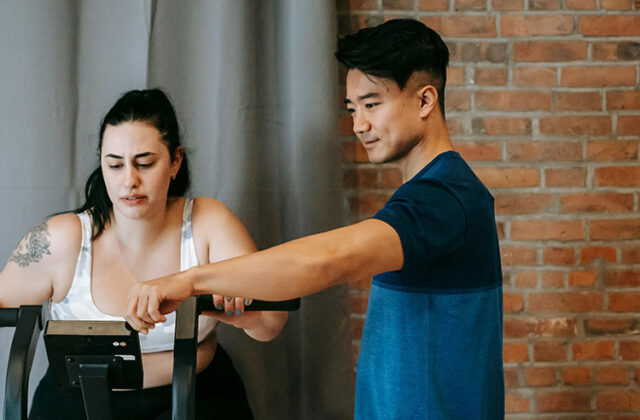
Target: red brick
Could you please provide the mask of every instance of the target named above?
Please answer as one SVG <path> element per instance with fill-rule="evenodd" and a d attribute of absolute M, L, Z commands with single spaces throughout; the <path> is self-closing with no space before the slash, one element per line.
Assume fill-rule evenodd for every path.
<path fill-rule="evenodd" d="M 505 387 L 508 388 L 515 388 L 519 386 L 518 369 L 506 368 L 504 370 L 504 379 Z"/>
<path fill-rule="evenodd" d="M 630 332 L 634 328 L 635 324 L 634 320 L 629 318 L 588 318 L 585 323 L 585 329 L 588 335 L 600 335 L 623 334 Z"/>
<path fill-rule="evenodd" d="M 565 0 L 566 2 L 566 9 L 583 10 L 595 10 L 596 8 L 596 0 Z"/>
<path fill-rule="evenodd" d="M 446 107 L 445 105 L 447 111 L 464 111 L 470 109 L 470 99 L 471 97 L 469 91 L 459 90 L 451 90 L 446 92 Z"/>
<path fill-rule="evenodd" d="M 496 26 L 494 17 L 476 16 L 461 16 L 447 17 L 429 16 L 427 17 L 422 17 L 421 21 L 444 37 L 496 37 Z"/>
<path fill-rule="evenodd" d="M 533 91 L 479 91 L 475 93 L 475 104 L 477 109 L 482 110 L 526 111 L 537 110 L 551 110 L 551 95 L 549 92 Z"/>
<path fill-rule="evenodd" d="M 636 293 L 630 292 L 626 293 L 609 293 L 609 310 L 612 312 L 640 312 L 640 293 Z"/>
<path fill-rule="evenodd" d="M 599 16 L 583 15 L 579 17 L 578 27 L 580 32 L 586 36 L 640 36 L 640 15 L 603 15 Z"/>
<path fill-rule="evenodd" d="M 396 189 L 402 185 L 402 177 L 399 169 L 395 168 L 387 169 L 382 171 L 382 187 L 385 188 Z"/>
<path fill-rule="evenodd" d="M 454 62 L 459 61 L 472 63 L 476 64 L 483 61 L 487 61 L 493 63 L 502 63 L 506 64 L 507 60 L 508 45 L 506 43 L 498 42 L 460 42 L 456 44 L 455 53 L 451 59 Z"/>
<path fill-rule="evenodd" d="M 502 15 L 500 24 L 502 36 L 523 36 L 546 35 L 567 35 L 573 33 L 574 29 L 573 17 L 569 15 Z"/>
<path fill-rule="evenodd" d="M 613 385 L 611 384 L 625 385 L 629 383 L 629 368 L 625 366 L 604 366 L 606 367 L 601 367 L 596 370 L 596 382 L 600 384 L 604 384 Z"/>
<path fill-rule="evenodd" d="M 382 0 L 382 10 L 409 10 L 413 9 L 414 5 L 413 0 Z"/>
<path fill-rule="evenodd" d="M 502 145 L 498 142 L 484 142 L 472 141 L 470 142 L 454 142 L 454 148 L 466 161 L 498 161 L 502 160 Z"/>
<path fill-rule="evenodd" d="M 631 0 L 600 0 L 600 6 L 602 9 L 613 10 L 631 10 Z"/>
<path fill-rule="evenodd" d="M 562 86 L 577 87 L 600 87 L 623 86 L 634 86 L 636 79 L 636 71 L 635 66 L 567 66 L 562 69 L 561 82 Z"/>
<path fill-rule="evenodd" d="M 343 149 L 343 154 L 345 161 L 350 162 L 369 162 L 368 155 L 366 151 L 362 145 L 359 141 L 351 141 L 342 143 Z"/>
<path fill-rule="evenodd" d="M 560 271 L 544 271 L 541 275 L 541 284 L 543 288 L 563 288 L 564 284 L 565 273 Z"/>
<path fill-rule="evenodd" d="M 383 207 L 390 197 L 390 194 L 370 193 L 363 193 L 349 199 L 351 212 L 361 216 L 372 215 Z"/>
<path fill-rule="evenodd" d="M 605 261 L 612 262 L 616 262 L 616 249 L 611 247 L 597 246 L 589 246 L 581 249 L 580 256 L 580 264 L 585 265 L 591 263 L 595 259 L 599 259 L 601 258 Z"/>
<path fill-rule="evenodd" d="M 454 11 L 481 11 L 486 10 L 486 0 L 455 0 L 454 7 Z"/>
<path fill-rule="evenodd" d="M 572 115 L 570 116 L 556 116 L 540 118 L 540 130 L 542 134 L 578 136 L 581 135 L 602 135 L 611 134 L 612 126 L 611 117 L 607 116 L 592 115 L 588 116 L 582 116 Z"/>
<path fill-rule="evenodd" d="M 367 306 L 368 302 L 369 292 L 367 291 L 364 292 L 362 291 L 351 290 L 349 295 L 350 309 L 350 313 L 355 314 L 353 313 L 364 315 L 366 314 Z"/>
<path fill-rule="evenodd" d="M 620 44 L 616 42 L 598 42 L 592 44 L 592 61 L 619 61 L 621 57 L 620 57 L 618 53 L 618 49 Z"/>
<path fill-rule="evenodd" d="M 537 286 L 538 274 L 536 271 L 517 271 L 515 278 L 515 288 L 534 288 Z"/>
<path fill-rule="evenodd" d="M 378 185 L 377 179 L 378 171 L 375 169 L 365 169 L 360 168 L 356 169 L 349 169 L 344 172 L 343 177 L 343 188 L 374 188 Z"/>
<path fill-rule="evenodd" d="M 524 8 L 523 4 L 523 0 L 493 0 L 491 2 L 493 10 L 506 11 L 514 11 L 523 10 Z"/>
<path fill-rule="evenodd" d="M 504 319 L 504 337 L 509 338 L 542 337 L 574 337 L 577 333 L 576 319 L 562 317 L 546 319 L 538 318 L 527 318 L 520 317 L 516 318 Z"/>
<path fill-rule="evenodd" d="M 524 373 L 525 381 L 526 385 L 531 386 L 551 386 L 557 384 L 557 378 L 556 369 L 552 367 L 529 367 L 524 369 Z"/>
<path fill-rule="evenodd" d="M 573 111 L 597 111 L 602 109 L 602 98 L 600 92 L 558 92 L 555 96 L 555 109 L 564 111 L 568 110 Z"/>
<path fill-rule="evenodd" d="M 511 142 L 507 144 L 507 156 L 509 160 L 516 161 L 573 161 L 582 160 L 582 143 L 576 142 L 543 141 L 545 142 Z"/>
<path fill-rule="evenodd" d="M 530 411 L 530 400 L 526 397 L 517 394 L 511 393 L 507 393 L 505 396 L 505 413 L 525 413 Z"/>
<path fill-rule="evenodd" d="M 560 392 L 547 392 L 538 394 L 536 400 L 536 405 L 538 412 L 544 413 L 547 412 L 573 412 L 590 411 L 590 392 L 562 391 Z"/>
<path fill-rule="evenodd" d="M 634 390 L 619 389 L 621 390 L 602 391 L 597 395 L 596 405 L 597 409 L 603 411 L 623 411 L 640 410 L 640 393 Z"/>
<path fill-rule="evenodd" d="M 577 287 L 594 286 L 596 282 L 598 275 L 597 271 L 585 270 L 580 271 L 576 271 L 569 274 L 569 286 L 573 287 Z"/>
<path fill-rule="evenodd" d="M 640 264 L 640 247 L 630 247 L 622 249 L 622 263 L 627 264 Z"/>
<path fill-rule="evenodd" d="M 503 347 L 503 359 L 505 363 L 509 363 L 524 362 L 529 360 L 527 344 L 522 342 L 515 342 L 511 343 L 505 343 Z"/>
<path fill-rule="evenodd" d="M 612 269 L 605 272 L 605 286 L 610 287 L 640 287 L 640 271 L 631 269 L 627 270 L 620 270 Z"/>
<path fill-rule="evenodd" d="M 586 168 L 559 168 L 557 169 L 545 169 L 545 181 L 547 187 L 581 187 L 586 185 Z"/>
<path fill-rule="evenodd" d="M 539 170 L 532 168 L 510 167 L 506 168 L 490 167 L 478 167 L 473 170 L 487 187 L 492 188 L 519 187 L 531 187 L 538 186 L 540 177 Z"/>
<path fill-rule="evenodd" d="M 451 136 L 454 137 L 460 135 L 464 133 L 464 128 L 462 124 L 458 120 L 452 119 L 447 118 L 447 122 L 446 120 L 448 130 Z"/>
<path fill-rule="evenodd" d="M 603 306 L 603 296 L 599 293 L 573 293 L 564 292 L 562 293 L 533 293 L 529 295 L 529 310 L 532 312 L 585 312 L 602 310 Z"/>
<path fill-rule="evenodd" d="M 502 68 L 476 68 L 474 74 L 474 80 L 477 85 L 482 85 L 501 86 L 506 84 L 507 78 L 507 73 L 506 69 Z"/>
<path fill-rule="evenodd" d="M 419 0 L 418 6 L 420 10 L 433 11 L 445 11 L 449 10 L 449 0 Z"/>
<path fill-rule="evenodd" d="M 465 78 L 464 67 L 459 67 L 453 66 L 447 68 L 447 86 L 456 85 L 465 85 Z"/>
<path fill-rule="evenodd" d="M 535 265 L 537 262 L 537 252 L 535 248 L 522 247 L 510 246 L 501 246 L 501 260 L 503 265 Z"/>
<path fill-rule="evenodd" d="M 557 72 L 555 68 L 549 67 L 516 67 L 513 71 L 513 83 L 518 86 L 555 86 L 557 83 Z"/>
<path fill-rule="evenodd" d="M 635 160 L 638 158 L 638 142 L 635 140 L 626 141 L 622 140 L 603 140 L 601 141 L 592 141 L 587 144 L 587 157 L 589 160 L 602 161 Z"/>
<path fill-rule="evenodd" d="M 628 212 L 633 210 L 634 204 L 634 198 L 633 194 L 612 193 L 578 193 L 574 194 L 565 194 L 560 196 L 560 204 L 562 212 L 597 212 L 601 213 L 618 212 Z"/>
<path fill-rule="evenodd" d="M 377 9 L 377 0 L 336 0 L 336 7 L 338 11 L 344 11 L 367 10 L 373 10 Z"/>
<path fill-rule="evenodd" d="M 543 220 L 514 220 L 511 224 L 511 238 L 514 240 L 554 240 L 567 241 L 584 239 L 585 233 L 584 225 L 582 221 L 568 220 L 557 221 Z"/>
<path fill-rule="evenodd" d="M 535 342 L 533 348 L 534 360 L 537 362 L 556 362 L 563 361 L 567 360 L 566 353 L 565 343 L 559 342 Z"/>
<path fill-rule="evenodd" d="M 575 261 L 575 254 L 574 249 L 570 248 L 550 247 L 552 248 L 545 248 L 543 252 L 543 261 L 545 264 L 558 265 L 573 265 Z"/>
<path fill-rule="evenodd" d="M 613 340 L 605 340 L 603 341 L 592 341 L 580 343 L 573 343 L 572 348 L 574 360 L 609 360 L 614 358 L 615 354 L 615 348 Z"/>
<path fill-rule="evenodd" d="M 496 214 L 533 214 L 542 212 L 550 208 L 553 203 L 553 197 L 549 194 L 534 194 L 523 193 L 519 194 L 495 194 L 495 210 Z"/>
<path fill-rule="evenodd" d="M 606 95 L 607 109 L 613 110 L 617 110 L 640 109 L 640 90 L 634 89 L 635 90 L 625 91 L 624 90 L 618 91 L 607 91 Z"/>
<path fill-rule="evenodd" d="M 527 135 L 531 134 L 531 120 L 527 118 L 511 118 L 489 117 L 483 118 L 474 118 L 472 121 L 472 126 L 474 134 L 501 135 Z"/>
<path fill-rule="evenodd" d="M 513 57 L 515 61 L 538 62 L 568 62 L 572 61 L 585 60 L 587 56 L 588 43 L 581 41 L 559 41 L 536 41 L 520 42 L 514 43 L 513 50 Z"/>
<path fill-rule="evenodd" d="M 595 184 L 598 186 L 620 186 L 625 187 L 640 186 L 640 166 L 613 166 L 609 167 L 595 168 Z"/>
<path fill-rule="evenodd" d="M 640 342 L 636 341 L 624 341 L 620 343 L 620 358 L 623 360 L 640 360 Z"/>
<path fill-rule="evenodd" d="M 640 116 L 634 115 L 622 115 L 618 117 L 617 135 L 636 135 L 640 134 Z"/>
<path fill-rule="evenodd" d="M 591 221 L 591 229 L 590 236 L 592 240 L 613 240 L 636 239 L 640 239 L 640 219 L 625 219 L 603 220 L 595 220 Z"/>
<path fill-rule="evenodd" d="M 592 378 L 591 370 L 586 367 L 576 366 L 574 367 L 568 367 L 562 369 L 562 383 L 569 385 L 587 385 L 591 384 L 591 376 Z"/>
<path fill-rule="evenodd" d="M 513 294 L 503 293 L 503 307 L 505 313 L 513 313 L 522 312 L 524 305 L 524 300 L 522 294 Z"/>
<path fill-rule="evenodd" d="M 562 8 L 561 0 L 529 0 L 529 10 L 557 10 Z"/>
<path fill-rule="evenodd" d="M 364 318 L 351 318 L 350 321 L 350 327 L 351 335 L 352 339 L 361 339 L 364 323 Z"/>

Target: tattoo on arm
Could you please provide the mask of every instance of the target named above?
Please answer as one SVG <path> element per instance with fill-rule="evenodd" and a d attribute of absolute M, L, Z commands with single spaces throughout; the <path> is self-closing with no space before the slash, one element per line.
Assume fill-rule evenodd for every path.
<path fill-rule="evenodd" d="M 49 237 L 51 236 L 48 229 L 48 224 L 46 221 L 35 227 L 26 234 L 8 261 L 14 262 L 21 267 L 27 267 L 33 262 L 37 263 L 42 259 L 44 255 L 51 255 Z"/>

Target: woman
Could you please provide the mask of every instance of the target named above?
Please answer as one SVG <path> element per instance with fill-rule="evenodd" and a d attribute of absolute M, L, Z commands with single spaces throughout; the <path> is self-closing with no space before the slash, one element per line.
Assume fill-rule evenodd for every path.
<path fill-rule="evenodd" d="M 130 91 L 116 102 L 101 123 L 99 144 L 100 165 L 89 177 L 85 187 L 86 203 L 73 213 L 58 214 L 33 229 L 23 239 L 0 275 L 0 308 L 50 301 L 50 318 L 58 319 L 122 320 L 126 312 L 127 292 L 137 282 L 184 270 L 196 265 L 222 260 L 255 251 L 255 246 L 243 225 L 225 206 L 211 198 L 201 197 L 191 200 L 183 197 L 189 185 L 187 158 L 180 141 L 178 124 L 172 105 L 162 91 L 156 90 Z M 259 341 L 270 340 L 278 334 L 286 321 L 286 312 L 244 312 L 245 301 L 241 298 L 214 296 L 214 304 L 226 312 L 201 318 L 198 340 L 196 410 L 200 419 L 227 414 L 239 418 L 251 418 L 244 388 L 227 355 L 217 342 L 214 329 L 218 319 L 243 329 L 248 335 Z M 140 336 L 144 374 L 144 390 L 111 393 L 115 418 L 170 418 L 174 315 L 162 324 Z M 30 419 L 85 419 L 80 389 L 66 390 L 55 387 L 49 370 L 35 392 Z"/>

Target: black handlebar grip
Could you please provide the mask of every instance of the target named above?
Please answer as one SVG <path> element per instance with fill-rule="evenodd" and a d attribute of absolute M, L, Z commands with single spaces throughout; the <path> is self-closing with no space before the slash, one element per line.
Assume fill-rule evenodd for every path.
<path fill-rule="evenodd" d="M 300 298 L 282 301 L 271 301 L 253 300 L 250 305 L 245 306 L 245 311 L 294 311 L 299 309 L 300 305 Z M 213 304 L 213 299 L 212 295 L 198 295 L 198 308 L 199 312 L 206 311 L 212 311 L 221 312 L 225 309 L 216 309 Z"/>
<path fill-rule="evenodd" d="M 0 327 L 16 327 L 18 320 L 19 308 L 0 308 Z"/>

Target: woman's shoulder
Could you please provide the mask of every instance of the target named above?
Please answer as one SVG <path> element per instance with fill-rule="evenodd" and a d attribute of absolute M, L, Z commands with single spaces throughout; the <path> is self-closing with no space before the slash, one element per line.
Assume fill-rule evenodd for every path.
<path fill-rule="evenodd" d="M 217 223 L 223 222 L 225 218 L 235 217 L 229 208 L 219 201 L 213 198 L 204 196 L 199 196 L 193 199 L 192 218 L 193 222 L 202 224 Z"/>

